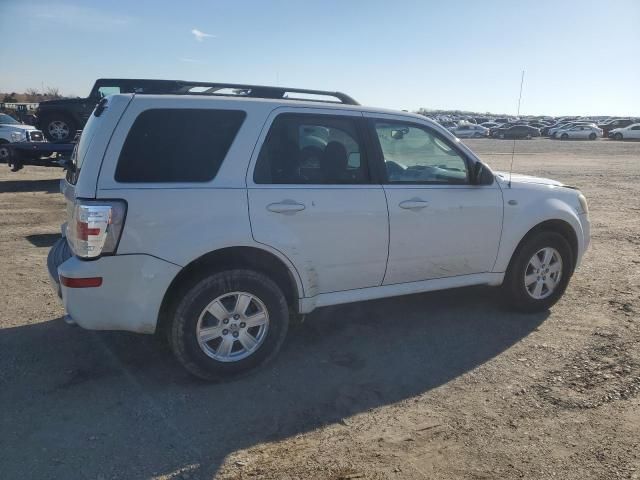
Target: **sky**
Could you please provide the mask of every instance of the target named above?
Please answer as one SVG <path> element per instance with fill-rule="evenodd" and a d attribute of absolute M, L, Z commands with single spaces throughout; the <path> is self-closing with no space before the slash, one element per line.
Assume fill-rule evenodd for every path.
<path fill-rule="evenodd" d="M 640 115 L 640 0 L 535 0 L 455 0 L 451 1 L 335 0 L 294 1 L 134 0 L 0 0 L 0 92 L 23 91 L 28 88 L 58 87 L 65 95 L 86 96 L 97 77 L 159 78 L 270 85 L 342 91 L 357 99 L 361 104 L 396 109 L 453 109 L 512 114 L 517 111 L 521 72 L 525 73 L 520 114 L 573 115 Z"/>

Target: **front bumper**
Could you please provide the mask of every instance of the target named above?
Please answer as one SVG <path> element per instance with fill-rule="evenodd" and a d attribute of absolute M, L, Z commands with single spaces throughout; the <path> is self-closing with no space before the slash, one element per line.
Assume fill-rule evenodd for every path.
<path fill-rule="evenodd" d="M 57 269 L 58 276 L 74 278 L 102 277 L 102 283 L 100 287 L 84 288 L 71 288 L 61 284 L 60 289 L 64 306 L 69 316 L 81 327 L 93 330 L 122 330 L 140 333 L 154 333 L 162 300 L 171 282 L 180 270 L 179 266 L 148 255 L 117 255 L 104 257 L 90 261 L 81 260 L 75 256 L 66 260 Z"/>
<path fill-rule="evenodd" d="M 578 216 L 582 230 L 582 244 L 577 257 L 576 268 L 580 265 L 582 258 L 586 252 L 590 244 L 590 232 L 591 228 L 589 216 L 587 213 L 583 213 Z"/>

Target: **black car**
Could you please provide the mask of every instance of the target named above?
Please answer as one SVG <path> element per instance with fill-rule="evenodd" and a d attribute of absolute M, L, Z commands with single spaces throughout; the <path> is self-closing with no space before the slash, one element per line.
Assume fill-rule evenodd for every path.
<path fill-rule="evenodd" d="M 84 98 L 74 98 L 45 101 L 40 103 L 37 112 L 37 125 L 48 140 L 53 142 L 70 143 L 74 138 L 77 131 L 83 128 L 91 113 L 100 99 L 108 95 L 120 93 L 178 93 L 184 86 L 184 82 L 169 80 L 130 79 L 97 79 L 88 97 Z"/>
<path fill-rule="evenodd" d="M 546 136 L 550 135 L 549 134 L 549 130 L 555 128 L 565 125 L 567 125 L 571 122 L 563 121 L 561 122 L 556 122 L 549 125 L 544 126 L 541 130 L 541 135 Z"/>
<path fill-rule="evenodd" d="M 499 128 L 494 132 L 493 136 L 497 138 L 510 139 L 531 139 L 529 138 L 540 136 L 540 130 L 534 127 L 526 125 L 515 125 Z"/>

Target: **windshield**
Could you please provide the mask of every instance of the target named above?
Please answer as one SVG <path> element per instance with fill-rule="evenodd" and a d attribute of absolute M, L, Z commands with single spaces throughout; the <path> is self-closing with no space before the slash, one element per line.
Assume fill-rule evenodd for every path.
<path fill-rule="evenodd" d="M 20 124 L 20 122 L 19 122 L 9 115 L 5 114 L 0 114 L 0 124 L 12 124 L 10 125 Z"/>

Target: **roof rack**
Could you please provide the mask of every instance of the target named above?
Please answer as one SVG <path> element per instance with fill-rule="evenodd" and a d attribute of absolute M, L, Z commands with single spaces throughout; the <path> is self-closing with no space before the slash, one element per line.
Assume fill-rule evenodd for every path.
<path fill-rule="evenodd" d="M 311 101 L 327 103 L 339 103 L 353 105 L 359 105 L 359 103 L 351 97 L 343 93 L 307 89 L 227 83 L 174 80 L 117 78 L 100 78 L 95 83 L 94 90 L 103 85 L 109 85 L 115 82 L 124 87 L 121 93 L 160 94 L 196 95 L 213 95 L 241 97 Z M 296 95 L 306 95 L 326 98 L 296 98 Z M 335 98 L 331 100 L 326 97 Z"/>
<path fill-rule="evenodd" d="M 280 99 L 337 103 L 353 105 L 360 105 L 357 101 L 351 97 L 341 92 L 334 92 L 317 90 L 294 88 L 241 84 L 219 83 L 180 81 L 176 81 L 179 87 L 177 92 L 170 92 L 175 94 L 196 95 L 210 95 L 235 96 L 255 98 Z M 295 94 L 308 95 L 322 97 L 333 97 L 338 101 L 327 100 L 316 98 L 296 98 Z M 293 93 L 294 96 L 288 96 Z"/>

